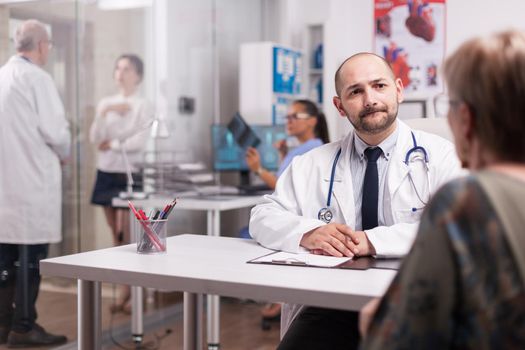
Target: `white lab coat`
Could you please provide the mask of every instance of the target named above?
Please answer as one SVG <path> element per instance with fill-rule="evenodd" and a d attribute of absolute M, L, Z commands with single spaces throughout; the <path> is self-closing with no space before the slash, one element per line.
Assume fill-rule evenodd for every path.
<path fill-rule="evenodd" d="M 317 148 L 301 156 L 296 157 L 279 179 L 274 194 L 265 196 L 265 202 L 252 209 L 249 230 L 253 238 L 262 245 L 268 248 L 292 252 L 305 251 L 299 245 L 303 234 L 326 223 L 317 219 L 319 210 L 326 205 L 333 161 L 339 148 L 343 150 L 336 167 L 331 207 L 334 216 L 332 222 L 345 224 L 352 228 L 356 225 L 355 210 L 350 160 L 355 134 L 351 131 L 344 139 Z M 410 129 L 406 124 L 398 119 L 399 131 L 397 142 L 388 166 L 383 202 L 384 217 L 387 225 L 374 228 L 366 231 L 368 238 L 375 248 L 378 256 L 402 256 L 408 252 L 414 240 L 422 210 L 431 193 L 436 191 L 441 185 L 462 173 L 453 145 L 448 141 L 438 136 L 424 132 Z M 413 147 L 412 130 L 419 145 L 424 147 L 428 153 L 430 189 L 428 187 L 427 173 L 422 161 L 412 162 L 410 168 L 404 163 L 406 152 Z M 299 310 L 298 306 L 286 305 L 283 309 L 282 335 Z M 424 202 L 417 197 L 409 178 L 409 170 L 419 190 L 419 194 Z M 413 158 L 421 157 L 418 152 Z"/>
<path fill-rule="evenodd" d="M 70 155 L 71 139 L 69 125 L 65 118 L 64 108 L 56 88 L 50 75 L 42 69 L 18 56 L 13 56 L 0 70 L 0 243 L 31 244 L 53 243 L 61 240 L 61 172 L 60 159 L 65 159 Z"/>

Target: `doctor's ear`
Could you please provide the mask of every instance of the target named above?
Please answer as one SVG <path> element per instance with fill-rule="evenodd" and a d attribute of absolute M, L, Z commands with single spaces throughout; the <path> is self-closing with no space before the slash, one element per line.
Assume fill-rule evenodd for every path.
<path fill-rule="evenodd" d="M 404 100 L 404 87 L 401 79 L 399 78 L 398 77 L 395 81 L 396 90 L 397 96 L 397 101 L 398 103 L 402 103 Z"/>
<path fill-rule="evenodd" d="M 334 96 L 333 99 L 333 103 L 334 105 L 337 109 L 341 117 L 346 117 L 346 114 L 342 106 L 342 103 L 340 97 L 336 96 Z"/>

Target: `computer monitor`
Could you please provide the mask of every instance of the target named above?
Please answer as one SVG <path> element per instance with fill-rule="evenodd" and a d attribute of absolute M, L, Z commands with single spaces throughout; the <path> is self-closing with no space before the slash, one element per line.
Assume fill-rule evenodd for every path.
<path fill-rule="evenodd" d="M 246 150 L 240 147 L 226 125 L 212 125 L 211 131 L 212 135 L 213 159 L 213 169 L 216 171 L 239 171 L 243 172 L 250 171 L 245 161 L 245 154 Z M 277 170 L 279 166 L 279 156 L 278 152 L 274 146 L 275 142 L 286 138 L 287 136 L 284 125 L 251 125 L 251 127 L 260 140 L 257 149 L 260 153 L 262 166 L 266 169 L 273 171 Z"/>

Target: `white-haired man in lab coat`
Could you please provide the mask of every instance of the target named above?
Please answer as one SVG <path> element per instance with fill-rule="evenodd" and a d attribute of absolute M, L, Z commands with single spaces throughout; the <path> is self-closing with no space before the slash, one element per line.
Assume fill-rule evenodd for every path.
<path fill-rule="evenodd" d="M 39 261 L 47 256 L 49 244 L 61 241 L 61 162 L 69 156 L 71 143 L 71 134 L 60 97 L 51 77 L 42 67 L 46 64 L 51 46 L 51 41 L 43 24 L 35 20 L 29 20 L 22 23 L 15 33 L 15 43 L 17 51 L 0 70 L 0 289 L 0 344 L 7 342 L 8 347 L 28 347 L 63 344 L 67 341 L 65 336 L 49 334 L 36 321 L 37 316 L 35 306 L 40 284 Z"/>
<path fill-rule="evenodd" d="M 340 115 L 350 121 L 354 129 L 340 141 L 327 144 L 296 158 L 279 179 L 274 194 L 266 196 L 266 201 L 252 209 L 249 232 L 260 244 L 269 248 L 291 252 L 309 251 L 314 253 L 338 256 L 402 256 L 407 253 L 414 239 L 420 215 L 431 194 L 447 181 L 460 174 L 460 165 L 451 143 L 440 137 L 411 129 L 397 118 L 398 107 L 403 99 L 403 85 L 383 58 L 370 53 L 360 53 L 346 59 L 335 74 L 336 95 L 333 102 Z M 359 342 L 356 312 L 351 312 L 285 304 L 283 307 L 281 329 L 282 340 L 278 350 L 302 349 L 356 349 Z"/>

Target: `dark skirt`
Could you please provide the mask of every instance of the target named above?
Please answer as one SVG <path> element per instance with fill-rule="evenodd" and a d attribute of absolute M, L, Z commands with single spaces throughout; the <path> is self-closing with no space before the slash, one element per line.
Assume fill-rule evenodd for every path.
<path fill-rule="evenodd" d="M 91 203 L 108 207 L 112 207 L 112 200 L 114 197 L 118 197 L 120 192 L 125 192 L 127 189 L 127 175 L 124 173 L 113 173 L 97 170 L 97 175 L 91 199 Z M 143 188 L 140 184 L 141 180 L 139 174 L 132 174 L 134 182 L 133 191 L 139 191 Z"/>

